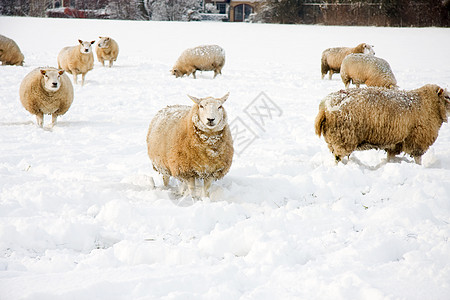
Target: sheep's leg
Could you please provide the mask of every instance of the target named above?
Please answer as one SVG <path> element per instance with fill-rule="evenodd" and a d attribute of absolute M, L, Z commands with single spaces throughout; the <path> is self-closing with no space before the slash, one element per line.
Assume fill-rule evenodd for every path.
<path fill-rule="evenodd" d="M 82 75 L 82 79 L 81 83 L 82 87 L 84 85 L 85 77 L 86 73 L 82 74 L 80 75 Z"/>
<path fill-rule="evenodd" d="M 195 69 L 192 73 L 194 79 L 196 79 L 196 73 L 195 75 L 196 71 Z"/>
<path fill-rule="evenodd" d="M 421 155 L 414 155 L 413 157 L 415 161 L 416 164 L 421 165 Z"/>
<path fill-rule="evenodd" d="M 104 59 L 99 59 L 99 60 L 104 68 L 105 65 L 104 62 Z"/>
<path fill-rule="evenodd" d="M 111 60 L 113 59 L 109 60 L 109 67 L 111 68 L 113 65 L 113 60 Z"/>
<path fill-rule="evenodd" d="M 164 175 L 163 176 L 163 183 L 166 188 L 169 184 L 169 182 L 170 176 Z"/>
<path fill-rule="evenodd" d="M 210 195 L 209 190 L 213 181 L 213 178 L 211 177 L 204 179 L 203 194 L 202 196 L 205 197 L 210 197 Z"/>
<path fill-rule="evenodd" d="M 386 149 L 387 155 L 387 161 L 389 161 L 393 160 L 396 156 L 397 155 L 401 153 L 403 145 L 402 143 L 397 143 L 394 148 L 388 149 Z"/>
<path fill-rule="evenodd" d="M 333 79 L 332 78 L 333 72 L 332 70 L 329 70 L 329 80 Z"/>
<path fill-rule="evenodd" d="M 193 198 L 195 195 L 195 178 L 188 178 L 190 179 L 186 180 L 186 183 L 188 187 L 190 193 Z"/>
<path fill-rule="evenodd" d="M 56 125 L 58 115 L 54 113 L 53 115 L 52 113 L 52 118 L 51 127 L 54 127 L 55 123 Z"/>
<path fill-rule="evenodd" d="M 75 84 L 78 84 L 77 77 L 78 74 L 75 72 L 73 72 L 73 79 Z"/>
<path fill-rule="evenodd" d="M 43 127 L 43 113 L 41 112 L 39 112 L 36 114 L 37 124 L 39 127 Z"/>
<path fill-rule="evenodd" d="M 356 87 L 359 88 L 360 88 L 360 83 L 355 83 Z"/>

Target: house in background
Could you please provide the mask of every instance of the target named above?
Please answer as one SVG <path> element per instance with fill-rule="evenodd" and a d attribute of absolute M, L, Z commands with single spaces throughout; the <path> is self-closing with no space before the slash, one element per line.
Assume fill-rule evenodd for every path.
<path fill-rule="evenodd" d="M 228 15 L 228 21 L 233 22 L 242 22 L 246 21 L 251 14 L 257 12 L 261 3 L 261 0 L 204 0 L 204 4 L 210 3 L 216 6 L 217 10 L 218 10 L 219 14 L 224 14 Z"/>

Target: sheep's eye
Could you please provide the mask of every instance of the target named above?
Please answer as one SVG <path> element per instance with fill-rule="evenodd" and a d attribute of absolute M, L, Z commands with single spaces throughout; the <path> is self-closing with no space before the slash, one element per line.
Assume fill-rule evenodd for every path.
<path fill-rule="evenodd" d="M 218 108 L 219 110 L 222 109 L 222 106 L 219 106 Z"/>
<path fill-rule="evenodd" d="M 204 108 L 203 105 L 199 105 L 199 106 L 202 110 Z"/>

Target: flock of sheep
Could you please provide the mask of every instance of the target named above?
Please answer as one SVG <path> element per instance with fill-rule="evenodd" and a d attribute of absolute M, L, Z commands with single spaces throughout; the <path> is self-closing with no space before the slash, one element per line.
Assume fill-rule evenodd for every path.
<path fill-rule="evenodd" d="M 397 82 L 388 62 L 375 56 L 373 46 L 363 43 L 353 48 L 342 47 L 326 49 L 322 54 L 321 65 L 322 80 L 328 72 L 330 80 L 335 72 L 340 74 L 346 89 L 329 94 L 321 101 L 315 123 L 315 133 L 324 137 L 337 162 L 356 150 L 381 149 L 386 151 L 389 159 L 402 152 L 410 154 L 419 165 L 422 156 L 437 138 L 440 127 L 450 113 L 450 94 L 436 85 L 427 85 L 412 91 L 398 90 Z M 188 193 L 194 197 L 208 197 L 211 183 L 225 176 L 231 167 L 233 156 L 233 142 L 223 104 L 229 98 L 227 94 L 221 98 L 206 97 L 201 99 L 189 96 L 194 103 L 190 106 L 179 105 L 169 106 L 159 111 L 150 123 L 147 136 L 148 154 L 154 169 L 162 175 L 164 185 L 168 186 L 170 177 L 175 177 L 182 182 L 180 193 Z M 72 84 L 66 73 L 72 74 L 76 85 L 78 75 L 82 76 L 80 85 L 84 84 L 86 74 L 93 69 L 94 61 L 92 46 L 96 41 L 79 41 L 79 45 L 62 48 L 58 56 L 58 68 L 47 67 L 35 69 L 25 76 L 20 86 L 20 99 L 25 109 L 36 116 L 38 126 L 43 127 L 43 114 L 52 114 L 52 127 L 56 122 L 57 117 L 67 112 L 73 101 L 74 93 Z M 177 60 L 171 72 L 177 77 L 195 75 L 195 71 L 214 71 L 214 77 L 220 74 L 225 62 L 225 51 L 217 45 L 206 45 L 185 50 Z M 0 60 L 2 64 L 23 65 L 24 57 L 16 43 L 10 39 L 0 35 Z M 111 68 L 119 53 L 118 43 L 110 37 L 101 37 L 96 49 L 97 59 L 104 67 L 106 60 Z M 203 180 L 203 187 L 200 194 L 195 186 Z M 350 83 L 356 84 L 357 88 L 349 89 Z M 367 88 L 360 88 L 360 84 L 365 84 Z"/>
<path fill-rule="evenodd" d="M 323 99 L 319 106 L 319 112 L 315 120 L 315 131 L 319 138 L 322 134 L 337 162 L 357 150 L 381 149 L 386 151 L 388 160 L 403 152 L 412 156 L 417 164 L 421 164 L 421 157 L 436 140 L 442 123 L 447 121 L 447 117 L 450 112 L 450 94 L 439 86 L 429 84 L 411 91 L 398 90 L 397 82 L 388 62 L 375 56 L 372 46 L 363 43 L 353 48 L 342 47 L 326 49 L 322 54 L 321 64 L 322 80 L 328 71 L 330 80 L 334 73 L 339 73 L 346 89 L 330 94 Z M 351 81 L 356 85 L 357 89 L 348 89 Z M 367 88 L 359 88 L 361 84 L 366 84 Z"/>
<path fill-rule="evenodd" d="M 221 179 L 230 169 L 234 152 L 232 138 L 223 104 L 229 98 L 227 94 L 221 98 L 206 97 L 201 99 L 189 96 L 195 105 L 190 106 L 179 105 L 166 107 L 156 114 L 149 127 L 147 137 L 148 154 L 155 170 L 162 174 L 164 185 L 168 187 L 170 176 L 175 177 L 182 182 L 180 193 L 185 195 L 186 191 L 193 197 L 209 197 L 209 189 L 213 180 Z M 66 73 L 72 74 L 74 83 L 78 83 L 77 76 L 81 75 L 81 85 L 84 85 L 86 74 L 95 67 L 92 46 L 95 42 L 78 40 L 78 45 L 65 47 L 60 52 L 57 58 L 58 68 L 44 67 L 35 69 L 25 76 L 20 86 L 19 93 L 21 102 L 25 109 L 36 116 L 38 126 L 43 127 L 44 114 L 52 115 L 51 128 L 56 124 L 57 117 L 66 113 L 72 104 L 74 96 L 73 85 Z M 171 73 L 177 77 L 193 74 L 194 79 L 196 70 L 207 71 L 214 71 L 214 77 L 220 74 L 225 62 L 225 51 L 217 45 L 207 45 L 185 50 L 176 62 Z M 11 39 L 0 35 L 0 60 L 2 64 L 23 65 L 24 57 L 16 43 Z M 100 37 L 96 50 L 97 58 L 105 67 L 105 61 L 109 61 L 110 68 L 117 59 L 119 51 L 117 42 L 109 37 Z M 200 195 L 197 191 L 196 184 L 203 180 L 203 186 Z"/>

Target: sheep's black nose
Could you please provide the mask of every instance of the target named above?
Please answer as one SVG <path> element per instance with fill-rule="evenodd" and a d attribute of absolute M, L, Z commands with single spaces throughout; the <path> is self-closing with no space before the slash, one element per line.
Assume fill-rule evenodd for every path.
<path fill-rule="evenodd" d="M 214 118 L 210 119 L 212 118 L 207 118 L 208 122 L 211 123 L 215 120 Z"/>
<path fill-rule="evenodd" d="M 53 87 L 57 87 L 57 82 L 53 82 L 52 85 Z"/>

